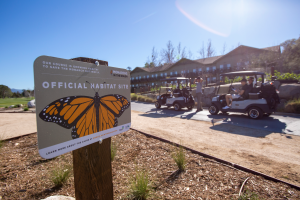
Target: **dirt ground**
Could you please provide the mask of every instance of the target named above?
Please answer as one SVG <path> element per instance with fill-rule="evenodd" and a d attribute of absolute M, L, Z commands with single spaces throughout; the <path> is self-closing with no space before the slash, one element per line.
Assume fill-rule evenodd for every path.
<path fill-rule="evenodd" d="M 300 186 L 300 137 L 292 135 L 273 133 L 266 131 L 236 126 L 227 124 L 207 122 L 160 116 L 155 114 L 151 114 L 132 111 L 132 128 L 166 139 L 173 142 L 180 143 L 188 147 L 243 166 L 266 174 L 291 183 Z"/>
<path fill-rule="evenodd" d="M 248 194 L 257 195 L 258 199 L 300 199 L 300 191 L 294 189 L 282 183 L 277 183 L 270 181 L 258 176 L 228 167 L 209 159 L 204 158 L 196 154 L 186 151 L 186 158 L 187 162 L 185 172 L 178 173 L 176 164 L 171 156 L 175 147 L 171 145 L 152 138 L 147 137 L 135 131 L 130 130 L 122 134 L 112 137 L 113 143 L 117 145 L 117 153 L 112 165 L 112 170 L 114 190 L 114 199 L 130 199 L 130 185 L 135 176 L 137 170 L 146 170 L 149 176 L 150 184 L 150 195 L 148 199 L 176 199 L 180 200 L 187 199 L 237 199 L 242 183 L 249 177 L 242 190 L 242 194 Z M 41 199 L 55 195 L 62 195 L 74 197 L 74 177 L 72 176 L 68 179 L 67 183 L 60 187 L 55 187 L 51 179 L 51 172 L 59 167 L 63 170 L 68 168 L 72 171 L 72 156 L 71 152 L 49 160 L 42 159 L 38 154 L 36 133 L 14 139 L 5 141 L 0 151 L 0 199 L 22 199 L 26 200 Z"/>

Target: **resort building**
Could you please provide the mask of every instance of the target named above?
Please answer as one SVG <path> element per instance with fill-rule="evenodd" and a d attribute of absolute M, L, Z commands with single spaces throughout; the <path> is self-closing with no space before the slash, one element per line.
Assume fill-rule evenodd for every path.
<path fill-rule="evenodd" d="M 182 59 L 177 62 L 170 64 L 165 64 L 161 66 L 149 68 L 136 67 L 135 69 L 131 71 L 131 88 L 137 88 L 147 86 L 153 87 L 157 84 L 166 84 L 166 82 L 161 82 L 160 79 L 168 77 L 181 77 L 194 78 L 198 76 L 202 77 L 204 81 L 207 80 L 208 84 L 213 83 L 217 83 L 222 80 L 221 73 L 234 71 L 249 70 L 249 63 L 252 56 L 256 56 L 263 53 L 281 53 L 280 46 L 267 47 L 262 49 L 242 45 L 224 55 L 205 58 L 196 60 Z"/>

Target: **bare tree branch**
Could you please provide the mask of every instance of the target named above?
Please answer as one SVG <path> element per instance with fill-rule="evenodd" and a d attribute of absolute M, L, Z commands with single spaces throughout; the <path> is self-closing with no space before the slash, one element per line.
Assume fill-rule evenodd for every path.
<path fill-rule="evenodd" d="M 226 51 L 227 47 L 226 42 L 224 42 L 223 48 L 221 52 L 221 55 L 224 55 Z"/>
<path fill-rule="evenodd" d="M 151 62 L 155 68 L 156 65 L 157 67 L 158 62 L 157 64 L 158 60 L 158 55 L 157 51 L 156 51 L 154 46 L 153 45 L 151 58 Z"/>
<path fill-rule="evenodd" d="M 162 49 L 161 54 L 162 60 L 166 63 L 173 63 L 175 59 L 175 49 L 171 41 L 170 40 L 167 43 L 167 45 L 166 49 Z"/>
<path fill-rule="evenodd" d="M 212 43 L 210 38 L 207 43 L 207 48 L 206 57 L 211 57 L 215 55 L 215 50 L 212 46 Z"/>
<path fill-rule="evenodd" d="M 183 58 L 187 58 L 186 49 L 186 47 L 184 47 L 181 52 L 181 60 Z"/>
<path fill-rule="evenodd" d="M 200 58 L 201 59 L 205 58 L 205 50 L 204 41 L 202 45 L 202 46 L 198 52 L 200 55 L 199 59 Z"/>
<path fill-rule="evenodd" d="M 188 59 L 191 59 L 189 60 L 193 59 L 193 55 L 191 51 L 192 50 L 189 50 L 188 55 Z"/>

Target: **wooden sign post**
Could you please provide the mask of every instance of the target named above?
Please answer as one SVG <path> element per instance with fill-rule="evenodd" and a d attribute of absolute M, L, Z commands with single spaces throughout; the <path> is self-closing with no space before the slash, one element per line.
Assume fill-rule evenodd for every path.
<path fill-rule="evenodd" d="M 74 173 L 75 195 L 76 200 L 112 200 L 113 198 L 112 168 L 111 165 L 111 137 L 103 140 L 101 144 L 97 142 L 92 144 L 73 151 L 73 169 Z M 84 58 L 74 58 L 74 60 L 91 63 L 95 63 L 96 60 L 92 59 Z M 109 65 L 106 61 L 105 63 L 99 63 L 103 65 Z"/>

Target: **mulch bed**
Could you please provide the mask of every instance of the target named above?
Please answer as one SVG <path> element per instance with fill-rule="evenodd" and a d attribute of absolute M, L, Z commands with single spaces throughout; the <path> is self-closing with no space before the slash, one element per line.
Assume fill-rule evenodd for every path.
<path fill-rule="evenodd" d="M 231 168 L 188 151 L 186 152 L 187 162 L 186 171 L 181 173 L 176 173 L 177 167 L 171 156 L 174 151 L 174 146 L 146 136 L 135 131 L 130 130 L 125 133 L 112 137 L 113 141 L 118 147 L 117 155 L 112 163 L 113 173 L 114 195 L 114 199 L 127 199 L 130 193 L 130 183 L 137 170 L 146 170 L 149 175 L 153 189 L 149 199 L 238 199 L 238 195 L 242 184 L 246 178 L 250 177 L 244 187 L 243 192 L 249 191 L 258 195 L 260 199 L 300 199 L 300 191 L 292 188 L 282 183 L 278 183 L 267 180 L 262 177 Z M 54 195 L 75 196 L 74 189 L 74 179 L 72 175 L 67 183 L 60 188 L 55 188 L 50 178 L 51 171 L 60 166 L 72 166 L 72 154 L 68 153 L 50 160 L 43 159 L 38 155 L 37 138 L 36 133 L 16 139 L 5 141 L 0 151 L 0 199 L 34 199 L 39 199 Z"/>

